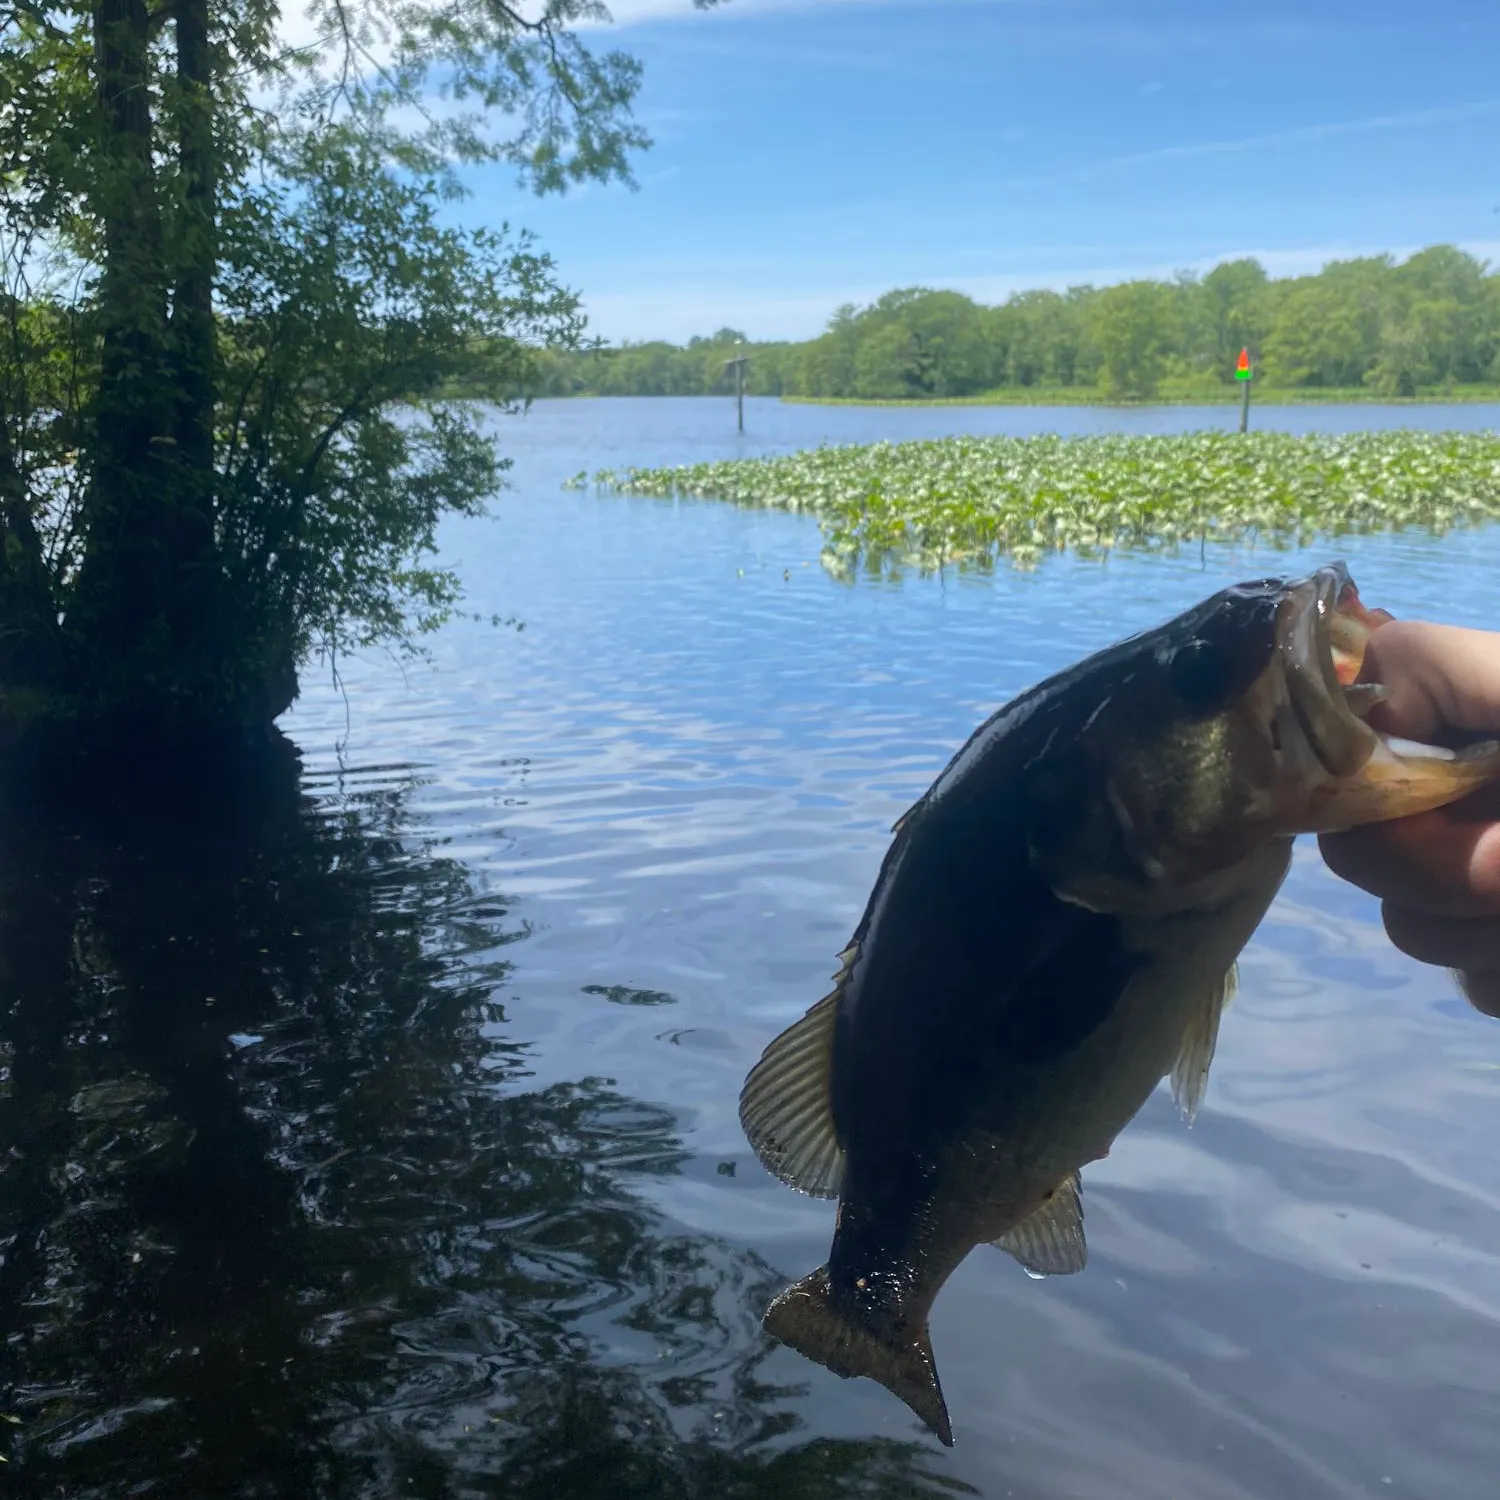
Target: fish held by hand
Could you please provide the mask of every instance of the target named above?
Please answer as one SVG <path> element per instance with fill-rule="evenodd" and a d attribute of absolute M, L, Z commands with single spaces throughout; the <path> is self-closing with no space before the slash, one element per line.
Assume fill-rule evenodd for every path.
<path fill-rule="evenodd" d="M 926 1324 L 943 1282 L 978 1243 L 994 1242 L 1036 1275 L 1075 1273 L 1087 1260 L 1079 1168 L 1102 1157 L 1164 1076 L 1189 1119 L 1203 1097 L 1222 1011 L 1233 994 L 1235 962 L 1284 880 L 1296 834 L 1336 831 L 1439 807 L 1500 776 L 1500 744 L 1451 749 L 1384 737 L 1365 720 L 1382 689 L 1357 681 L 1370 632 L 1391 617 L 1365 608 L 1341 563 L 1296 581 L 1269 579 L 1229 587 L 1160 627 L 1112 646 L 1023 693 L 982 725 L 901 821 L 830 993 L 768 1047 L 741 1092 L 741 1123 L 762 1164 L 788 1186 L 839 1202 L 829 1261 L 773 1301 L 764 1324 L 774 1336 L 842 1377 L 871 1376 L 906 1403 L 946 1445 L 953 1440 Z"/>

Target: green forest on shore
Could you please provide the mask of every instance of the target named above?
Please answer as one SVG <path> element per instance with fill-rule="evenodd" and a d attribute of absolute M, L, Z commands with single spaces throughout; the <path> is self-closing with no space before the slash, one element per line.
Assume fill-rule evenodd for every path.
<path fill-rule="evenodd" d="M 1269 399 L 1500 399 L 1500 272 L 1455 247 L 1439 244 L 1401 260 L 1385 255 L 1334 262 L 1312 275 L 1273 279 L 1254 258 L 1225 261 L 1203 276 L 1185 271 L 1166 281 L 1136 280 L 1112 286 L 1018 292 L 998 307 L 984 305 L 957 291 L 910 288 L 891 291 L 865 307 L 838 307 L 821 336 L 802 342 L 752 342 L 730 327 L 681 345 L 655 341 L 583 350 L 539 350 L 528 388 L 533 395 L 705 395 L 731 389 L 726 359 L 747 354 L 746 390 L 751 394 L 818 400 L 975 401 L 1210 400 L 1234 397 L 1233 364 L 1242 346 L 1251 349 L 1258 393 Z"/>

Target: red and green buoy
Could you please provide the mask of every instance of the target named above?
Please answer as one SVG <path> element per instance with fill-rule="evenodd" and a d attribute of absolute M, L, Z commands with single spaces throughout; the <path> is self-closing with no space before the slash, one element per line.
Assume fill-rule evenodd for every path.
<path fill-rule="evenodd" d="M 1251 386 L 1253 374 L 1249 351 L 1247 347 L 1242 347 L 1235 368 L 1235 379 L 1242 383 L 1242 404 L 1239 431 L 1244 434 L 1248 429 Z"/>

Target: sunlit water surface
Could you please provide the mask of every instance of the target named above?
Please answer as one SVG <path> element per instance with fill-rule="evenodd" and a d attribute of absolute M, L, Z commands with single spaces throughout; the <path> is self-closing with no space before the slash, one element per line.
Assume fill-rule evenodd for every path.
<path fill-rule="evenodd" d="M 1345 556 L 1369 602 L 1464 623 L 1500 624 L 1500 536 L 1350 538 L 1297 555 L 1194 547 L 1172 557 L 1049 560 L 1038 572 L 837 584 L 819 569 L 817 527 L 804 517 L 561 490 L 577 470 L 958 431 L 1163 431 L 1233 422 L 1232 411 L 791 408 L 751 401 L 743 439 L 724 401 L 550 402 L 499 424 L 516 469 L 494 520 L 445 533 L 478 610 L 524 620 L 524 630 L 461 621 L 435 639 L 432 666 L 363 659 L 312 672 L 284 726 L 303 753 L 300 782 L 273 767 L 218 812 L 144 805 L 122 819 L 45 822 L 13 840 L 0 881 L 0 1414 L 0 1492 L 77 1496 L 801 1496 L 977 1493 L 1040 1500 L 1296 1500 L 1379 1495 L 1472 1500 L 1495 1492 L 1500 1442 L 1500 1031 L 1384 941 L 1373 902 L 1327 875 L 1309 844 L 1245 959 L 1202 1115 L 1189 1131 L 1160 1091 L 1084 1184 L 1091 1260 L 1083 1276 L 1034 1283 L 997 1250 L 976 1250 L 940 1297 L 931 1331 L 959 1445 L 943 1452 L 896 1400 L 870 1382 L 841 1382 L 758 1332 L 767 1297 L 825 1258 L 833 1211 L 774 1184 L 749 1155 L 735 1118 L 738 1085 L 766 1042 L 824 992 L 898 817 L 984 715 L 1039 677 L 1240 577 Z M 1292 430 L 1493 425 L 1493 408 L 1269 409 L 1256 421 Z"/>

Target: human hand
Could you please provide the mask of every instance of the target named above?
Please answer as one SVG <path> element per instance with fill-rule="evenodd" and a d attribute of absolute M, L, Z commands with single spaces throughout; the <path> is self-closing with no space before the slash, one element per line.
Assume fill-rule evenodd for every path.
<path fill-rule="evenodd" d="M 1380 898 L 1385 929 L 1396 946 L 1417 960 L 1452 968 L 1472 1005 L 1500 1018 L 1500 786 L 1490 786 L 1447 808 L 1321 837 L 1320 849 L 1332 872 Z M 1500 734 L 1500 633 L 1415 622 L 1392 621 L 1377 628 L 1369 637 L 1359 681 L 1384 683 L 1390 696 L 1369 715 L 1370 723 L 1384 732 L 1434 744 L 1454 743 L 1456 738 Z"/>

